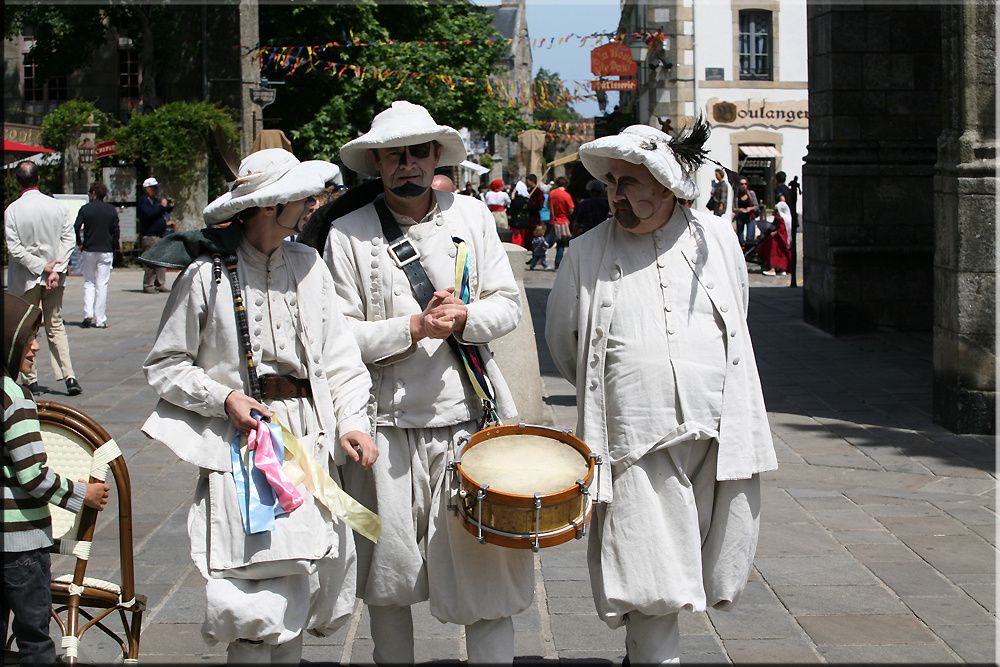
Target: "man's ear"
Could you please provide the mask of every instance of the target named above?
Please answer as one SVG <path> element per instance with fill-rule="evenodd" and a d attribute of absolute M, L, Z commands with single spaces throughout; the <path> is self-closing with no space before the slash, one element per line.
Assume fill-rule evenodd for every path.
<path fill-rule="evenodd" d="M 376 168 L 380 167 L 381 160 L 377 149 L 368 149 Z"/>
<path fill-rule="evenodd" d="M 435 166 L 438 166 L 441 156 L 443 149 L 440 143 L 436 139 L 433 143 L 434 158 Z"/>

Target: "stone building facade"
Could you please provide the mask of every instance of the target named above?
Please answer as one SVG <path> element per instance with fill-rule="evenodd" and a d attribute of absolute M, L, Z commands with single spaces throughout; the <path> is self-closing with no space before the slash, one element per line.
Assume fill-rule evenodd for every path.
<path fill-rule="evenodd" d="M 804 311 L 805 320 L 836 335 L 884 329 L 933 331 L 934 417 L 940 423 L 957 432 L 995 432 L 996 109 L 996 9 L 992 3 L 868 5 L 816 3 L 808 9 L 810 105 L 809 149 L 803 174 L 805 270 Z"/>

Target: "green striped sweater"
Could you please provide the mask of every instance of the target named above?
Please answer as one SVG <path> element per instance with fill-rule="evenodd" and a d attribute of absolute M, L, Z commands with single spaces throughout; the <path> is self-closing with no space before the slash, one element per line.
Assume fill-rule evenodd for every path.
<path fill-rule="evenodd" d="M 30 392 L 4 374 L 3 416 L 3 511 L 4 551 L 19 552 L 52 546 L 49 502 L 77 513 L 81 510 L 87 485 L 65 479 L 49 468 L 41 437 L 36 405 Z"/>

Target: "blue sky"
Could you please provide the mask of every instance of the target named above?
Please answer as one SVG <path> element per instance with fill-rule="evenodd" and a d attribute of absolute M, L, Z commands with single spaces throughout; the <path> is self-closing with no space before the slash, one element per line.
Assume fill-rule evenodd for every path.
<path fill-rule="evenodd" d="M 573 33 L 584 35 L 596 32 L 613 32 L 617 27 L 620 15 L 620 0 L 526 0 L 529 35 L 534 41 L 544 37 L 560 37 Z M 557 72 L 562 79 L 573 81 L 588 81 L 595 78 L 590 71 L 590 52 L 596 43 L 589 39 L 584 47 L 579 46 L 579 39 L 550 47 L 532 48 L 533 75 L 543 66 L 546 70 Z M 599 115 L 597 101 L 589 100 L 573 104 L 577 111 L 587 117 Z M 617 93 L 611 92 L 609 96 L 609 110 L 617 103 Z M 499 4 L 494 0 L 475 0 L 477 4 L 490 5 Z"/>

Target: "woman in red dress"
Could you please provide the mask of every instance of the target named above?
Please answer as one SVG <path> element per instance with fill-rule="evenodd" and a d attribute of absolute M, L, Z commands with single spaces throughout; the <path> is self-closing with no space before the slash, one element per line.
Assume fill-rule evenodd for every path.
<path fill-rule="evenodd" d="M 791 255 L 790 254 L 787 225 L 778 209 L 787 209 L 787 207 L 776 207 L 773 222 L 756 249 L 762 265 L 762 274 L 771 276 L 778 275 L 783 275 L 787 273 Z M 783 194 L 779 199 L 784 202 Z"/>

